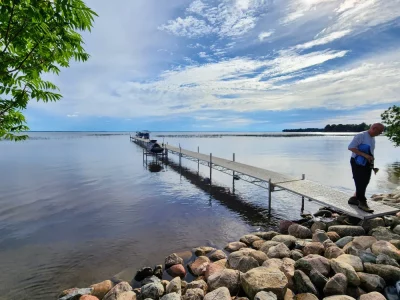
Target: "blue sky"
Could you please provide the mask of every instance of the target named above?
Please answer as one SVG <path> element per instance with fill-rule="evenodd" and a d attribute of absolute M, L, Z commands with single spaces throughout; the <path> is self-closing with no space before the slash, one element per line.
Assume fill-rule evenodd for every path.
<path fill-rule="evenodd" d="M 86 4 L 98 13 L 92 33 L 84 33 L 85 48 L 92 57 L 86 63 L 73 63 L 58 76 L 50 75 L 45 77 L 60 87 L 63 99 L 56 103 L 30 103 L 26 114 L 31 130 L 93 130 L 134 131 L 140 129 L 172 131 L 279 131 L 285 128 L 320 127 L 334 123 L 371 123 L 380 120 L 380 114 L 391 105 L 400 103 L 400 0 L 168 0 L 128 0 L 108 1 L 88 0 Z"/>

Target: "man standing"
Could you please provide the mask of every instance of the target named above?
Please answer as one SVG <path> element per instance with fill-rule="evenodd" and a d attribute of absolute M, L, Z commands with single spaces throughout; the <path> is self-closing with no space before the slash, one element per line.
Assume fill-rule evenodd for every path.
<path fill-rule="evenodd" d="M 369 183 L 374 162 L 375 137 L 383 133 L 385 127 L 380 123 L 376 123 L 371 126 L 369 130 L 361 132 L 355 135 L 348 147 L 348 150 L 352 151 L 352 154 L 350 162 L 351 164 L 354 182 L 355 182 L 356 190 L 355 196 L 351 197 L 348 202 L 349 204 L 356 205 L 364 211 L 372 213 L 373 211 L 367 204 L 367 199 L 365 195 L 367 187 Z"/>

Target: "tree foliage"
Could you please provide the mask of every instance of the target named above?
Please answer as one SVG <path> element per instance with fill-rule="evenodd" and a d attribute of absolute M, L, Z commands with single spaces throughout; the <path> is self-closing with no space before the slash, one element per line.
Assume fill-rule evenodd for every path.
<path fill-rule="evenodd" d="M 381 114 L 382 122 L 386 125 L 385 132 L 386 136 L 393 142 L 396 147 L 400 145 L 400 107 L 395 105 L 393 105 Z"/>
<path fill-rule="evenodd" d="M 287 132 L 359 132 L 367 130 L 371 127 L 364 122 L 360 124 L 329 124 L 324 127 L 326 128 L 309 128 L 289 129 L 285 129 L 282 131 Z"/>
<path fill-rule="evenodd" d="M 57 93 L 58 89 L 54 84 L 41 78 L 44 73 L 53 73 L 58 75 L 62 67 L 69 67 L 70 60 L 85 61 L 89 58 L 83 47 L 83 41 L 80 31 L 91 30 L 96 13 L 86 6 L 82 0 L 1 0 L 0 5 L 0 139 L 4 138 L 14 140 L 20 140 L 28 137 L 17 133 L 28 130 L 24 116 L 22 112 L 26 108 L 29 101 L 33 100 L 47 102 L 61 99 L 61 94 Z"/>

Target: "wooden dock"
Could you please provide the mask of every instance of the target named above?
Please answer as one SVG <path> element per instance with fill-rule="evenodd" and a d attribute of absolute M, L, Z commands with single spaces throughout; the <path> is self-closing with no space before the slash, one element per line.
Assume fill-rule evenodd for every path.
<path fill-rule="evenodd" d="M 232 160 L 216 157 L 211 154 L 204 154 L 184 149 L 166 144 L 164 146 L 166 153 L 178 154 L 180 162 L 181 157 L 206 165 L 210 167 L 210 185 L 212 177 L 212 168 L 233 176 L 233 187 L 236 177 L 268 189 L 269 195 L 269 209 L 271 212 L 272 192 L 281 191 L 287 191 L 301 196 L 302 202 L 302 208 L 304 208 L 304 198 L 314 201 L 324 206 L 330 207 L 345 214 L 361 219 L 368 219 L 380 216 L 394 214 L 400 210 L 374 201 L 369 201 L 369 206 L 375 211 L 372 213 L 367 213 L 355 206 L 347 203 L 351 195 L 330 187 L 305 179 L 304 175 L 300 178 L 289 176 L 276 172 L 240 163 L 235 161 L 234 155 Z M 135 141 L 143 146 L 149 141 L 131 136 L 131 141 Z"/>

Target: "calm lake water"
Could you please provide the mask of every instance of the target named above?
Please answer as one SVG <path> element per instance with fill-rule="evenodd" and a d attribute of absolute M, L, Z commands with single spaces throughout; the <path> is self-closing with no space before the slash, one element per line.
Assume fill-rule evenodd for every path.
<path fill-rule="evenodd" d="M 163 263 L 166 256 L 174 252 L 187 251 L 196 246 L 209 245 L 221 248 L 251 231 L 275 229 L 280 219 L 300 219 L 301 198 L 285 192 L 273 193 L 272 218 L 268 214 L 268 191 L 244 181 L 236 181 L 236 195 L 230 193 L 232 177 L 213 170 L 213 183 L 219 185 L 211 190 L 201 179 L 209 176 L 209 169 L 200 165 L 200 178 L 197 174 L 197 163 L 183 159 L 183 168 L 179 169 L 177 157 L 170 155 L 170 163 L 160 168 L 143 165 L 142 149 L 129 141 L 129 133 L 30 133 L 31 139 L 22 143 L 0 142 L 0 292 L 0 299 L 54 299 L 61 290 L 75 286 L 82 287 L 113 277 L 130 280 L 138 268 Z M 304 172 L 307 178 L 353 194 L 353 184 L 349 162 L 350 153 L 346 148 L 353 136 L 317 136 L 285 137 L 223 136 L 213 137 L 190 133 L 190 136 L 164 137 L 164 141 L 183 148 L 209 154 L 230 159 L 235 152 L 236 161 L 300 177 Z M 367 192 L 369 197 L 374 193 L 389 192 L 398 186 L 400 181 L 400 152 L 384 137 L 377 137 L 376 166 L 381 169 L 377 176 L 373 176 Z M 306 201 L 305 211 L 312 213 L 319 208 L 315 203 Z M 182 133 L 152 133 L 153 137 L 159 135 L 176 135 Z M 154 137 L 161 141 L 163 137 Z"/>

